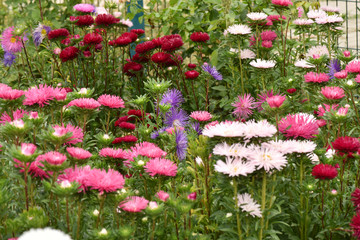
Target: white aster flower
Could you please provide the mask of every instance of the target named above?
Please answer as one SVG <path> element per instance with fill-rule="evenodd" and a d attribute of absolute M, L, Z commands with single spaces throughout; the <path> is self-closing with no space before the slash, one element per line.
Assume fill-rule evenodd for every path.
<path fill-rule="evenodd" d="M 214 147 L 213 152 L 215 155 L 226 156 L 230 156 L 242 158 L 247 156 L 248 152 L 247 148 L 242 145 L 238 143 L 238 144 L 229 145 L 225 142 L 218 144 Z"/>
<path fill-rule="evenodd" d="M 339 13 L 340 11 L 341 10 L 337 7 L 328 6 L 324 6 L 320 8 L 322 9 L 321 10 L 325 11 L 326 12 L 332 12 L 336 13 L 335 12 Z"/>
<path fill-rule="evenodd" d="M 224 137 L 242 137 L 243 135 L 244 128 L 244 124 L 240 122 L 232 122 L 228 121 L 226 122 L 222 122 L 213 126 L 211 126 L 206 129 L 204 129 L 202 134 L 209 137 L 219 136 Z"/>
<path fill-rule="evenodd" d="M 220 160 L 218 160 L 214 166 L 215 167 L 215 171 L 225 174 L 229 175 L 231 177 L 240 176 L 238 175 L 246 176 L 251 173 L 255 171 L 255 165 L 249 162 L 245 162 L 243 161 L 239 158 L 226 157 L 226 162 L 224 162 Z"/>
<path fill-rule="evenodd" d="M 324 55 L 329 56 L 329 52 L 327 47 L 326 46 L 322 46 L 320 45 L 318 46 L 314 46 L 309 49 L 306 54 L 306 57 L 313 58 L 314 55 L 318 55 L 320 56 Z"/>
<path fill-rule="evenodd" d="M 316 144 L 313 142 L 308 140 L 304 141 L 296 140 L 287 140 L 286 143 L 287 144 L 293 147 L 293 152 L 300 153 L 310 153 L 314 151 L 316 147 Z"/>
<path fill-rule="evenodd" d="M 18 239 L 19 240 L 50 240 L 48 239 L 55 240 L 71 240 L 71 237 L 68 235 L 59 230 L 49 228 L 39 229 L 32 229 L 23 233 Z"/>
<path fill-rule="evenodd" d="M 272 60 L 267 60 L 257 59 L 252 61 L 251 60 L 250 65 L 257 68 L 264 68 L 262 69 L 273 68 L 276 64 L 276 62 Z"/>
<path fill-rule="evenodd" d="M 311 10 L 307 13 L 307 17 L 313 19 L 314 19 L 327 16 L 326 12 L 320 9 L 318 10 Z"/>
<path fill-rule="evenodd" d="M 260 218 L 262 217 L 261 208 L 259 204 L 253 199 L 252 198 L 250 194 L 246 193 L 242 194 L 238 194 L 237 198 L 237 202 L 238 206 L 242 209 L 243 212 L 248 212 L 251 216 L 255 217 L 255 216 Z"/>
<path fill-rule="evenodd" d="M 251 28 L 249 26 L 240 24 L 236 24 L 231 26 L 226 29 L 227 33 L 229 33 L 235 35 L 243 35 L 250 34 L 251 32 Z"/>
<path fill-rule="evenodd" d="M 315 68 L 315 65 L 309 63 L 305 60 L 300 60 L 294 63 L 296 64 L 293 64 L 297 67 L 306 68 Z"/>
<path fill-rule="evenodd" d="M 240 51 L 240 52 L 241 59 L 254 59 L 256 56 L 256 54 L 252 51 L 249 49 L 244 49 Z M 238 49 L 230 48 L 230 52 L 232 52 L 238 54 L 239 50 Z"/>
<path fill-rule="evenodd" d="M 279 152 L 272 149 L 260 147 L 252 150 L 252 152 L 249 156 L 248 158 L 252 164 L 256 165 L 258 170 L 259 169 L 263 168 L 268 172 L 275 168 L 275 169 L 280 170 L 287 164 L 287 160 L 283 154 Z"/>
<path fill-rule="evenodd" d="M 246 139 L 250 139 L 254 137 L 272 137 L 277 131 L 276 127 L 268 122 L 267 120 L 262 120 L 258 122 L 256 122 L 253 120 L 252 120 L 245 123 L 245 126 L 243 130 L 244 132 L 244 136 Z"/>
<path fill-rule="evenodd" d="M 202 162 L 201 156 L 200 158 L 199 156 L 195 158 L 196 164 L 200 165 L 201 167 L 203 164 L 203 160 Z"/>
<path fill-rule="evenodd" d="M 130 28 L 131 27 L 133 26 L 132 20 L 131 22 L 128 18 L 127 20 L 123 19 L 119 21 L 121 22 L 120 23 Z"/>
<path fill-rule="evenodd" d="M 287 154 L 295 152 L 294 151 L 294 149 L 292 145 L 288 144 L 288 141 L 278 140 L 270 140 L 272 141 L 262 143 L 261 145 L 263 148 L 267 148 L 272 149 L 279 152 L 283 154 Z"/>
<path fill-rule="evenodd" d="M 314 153 L 310 153 L 306 155 L 308 156 L 308 157 L 313 164 L 319 164 L 320 162 L 318 155 L 317 155 Z"/>
<path fill-rule="evenodd" d="M 252 13 L 248 13 L 247 16 L 249 18 L 254 21 L 259 21 L 264 20 L 269 16 L 264 13 L 260 12 L 250 12 Z"/>
<path fill-rule="evenodd" d="M 95 9 L 97 15 L 104 14 L 108 14 L 108 11 L 103 7 L 96 7 L 96 11 Z"/>
<path fill-rule="evenodd" d="M 336 153 L 336 151 L 335 150 L 330 148 L 330 149 L 327 150 L 325 154 L 325 155 L 328 159 L 333 158 Z"/>
<path fill-rule="evenodd" d="M 295 20 L 294 19 L 293 24 L 301 26 L 308 25 L 310 25 L 314 23 L 314 21 L 310 19 L 300 19 L 300 18 Z"/>
<path fill-rule="evenodd" d="M 339 23 L 344 21 L 344 20 L 341 16 L 337 15 L 329 15 L 331 16 L 326 16 L 314 19 L 316 20 L 314 21 L 318 24 L 336 23 Z"/>

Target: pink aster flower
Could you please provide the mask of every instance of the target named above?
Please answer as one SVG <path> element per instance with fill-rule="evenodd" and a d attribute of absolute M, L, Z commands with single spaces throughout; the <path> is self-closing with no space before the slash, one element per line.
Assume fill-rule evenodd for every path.
<path fill-rule="evenodd" d="M 43 157 L 49 164 L 54 165 L 60 165 L 64 163 L 66 159 L 66 156 L 60 153 L 55 151 L 53 151 L 43 154 Z"/>
<path fill-rule="evenodd" d="M 109 169 L 107 173 L 105 170 L 97 169 L 93 169 L 88 175 L 86 181 L 86 185 L 92 189 L 96 189 L 97 190 L 102 194 L 105 192 L 114 192 L 118 190 L 123 188 L 125 181 L 122 175 L 118 172 L 112 169 Z"/>
<path fill-rule="evenodd" d="M 83 137 L 84 137 L 83 131 L 80 127 L 71 125 L 72 124 L 67 124 L 66 128 L 63 124 L 62 126 L 57 125 L 53 126 L 54 131 L 55 130 L 53 134 L 54 136 L 61 137 L 67 134 L 68 133 L 72 133 L 72 135 L 68 140 L 66 143 L 67 144 L 75 144 L 83 141 Z"/>
<path fill-rule="evenodd" d="M 101 105 L 106 106 L 112 108 L 125 108 L 124 102 L 120 97 L 111 95 L 103 94 L 98 99 L 98 101 Z"/>
<path fill-rule="evenodd" d="M 78 187 L 84 191 L 85 191 L 88 186 L 86 183 L 87 181 L 87 179 L 92 170 L 90 167 L 91 166 L 79 167 L 75 166 L 75 168 L 69 168 L 64 170 L 64 174 L 60 175 L 59 175 L 58 179 L 61 181 L 65 181 L 66 180 L 70 182 L 74 182 L 74 181 L 80 184 L 80 187 Z"/>
<path fill-rule="evenodd" d="M 283 103 L 286 99 L 286 97 L 281 95 L 276 95 L 271 97 L 270 97 L 266 99 L 267 102 L 271 108 L 277 108 L 281 107 Z"/>
<path fill-rule="evenodd" d="M 20 36 L 15 36 L 14 33 L 14 28 L 13 26 L 4 30 L 1 37 L 1 44 L 5 52 L 16 53 L 16 52 L 20 52 L 22 49 L 23 48 L 22 39 Z M 26 41 L 26 37 L 24 36 L 23 35 L 23 40 Z"/>
<path fill-rule="evenodd" d="M 26 163 L 27 165 L 29 174 L 30 174 L 34 177 L 40 177 L 41 179 L 48 178 L 51 174 L 52 176 L 52 172 L 49 171 L 47 172 L 43 170 L 44 166 L 42 162 L 45 161 L 43 157 L 43 155 L 41 155 L 37 157 L 36 160 L 31 163 Z M 24 172 L 24 165 L 23 163 L 16 159 L 13 160 L 18 164 L 13 165 L 17 168 L 21 168 L 20 172 Z"/>
<path fill-rule="evenodd" d="M 140 155 L 143 156 L 150 158 L 159 158 L 164 157 L 168 154 L 156 145 L 156 144 L 148 142 L 144 142 L 136 144 L 134 147 L 131 147 L 131 153 L 129 157 L 132 159 Z"/>
<path fill-rule="evenodd" d="M 147 207 L 149 201 L 142 197 L 136 196 L 131 196 L 129 197 L 128 197 L 123 201 L 119 204 L 119 207 L 125 211 L 130 212 L 139 212 L 143 210 Z"/>
<path fill-rule="evenodd" d="M 212 117 L 212 116 L 209 112 L 205 111 L 195 111 L 191 113 L 190 117 L 198 121 L 209 121 Z"/>
<path fill-rule="evenodd" d="M 276 39 L 277 35 L 274 31 L 268 30 L 261 33 L 261 40 L 264 41 L 274 41 Z"/>
<path fill-rule="evenodd" d="M 319 83 L 324 82 L 328 82 L 330 78 L 329 77 L 326 73 L 318 73 L 310 72 L 304 75 L 305 81 L 306 82 L 314 82 Z"/>
<path fill-rule="evenodd" d="M 285 137 L 291 137 L 296 138 L 301 137 L 307 139 L 314 138 L 317 133 L 318 135 L 318 129 L 319 127 L 314 116 L 304 113 L 299 113 L 295 114 L 290 114 L 288 115 L 284 118 L 280 120 L 279 125 L 279 131 L 284 134 Z"/>
<path fill-rule="evenodd" d="M 34 154 L 34 153 L 37 148 L 34 144 L 30 143 L 21 143 L 21 153 L 26 156 L 30 156 Z"/>
<path fill-rule="evenodd" d="M 169 194 L 163 191 L 160 191 L 156 193 L 156 197 L 160 199 L 161 201 L 166 202 L 169 197 Z"/>
<path fill-rule="evenodd" d="M 37 104 L 41 107 L 42 107 L 46 104 L 49 104 L 49 101 L 54 99 L 53 90 L 54 89 L 50 86 L 39 84 L 41 85 L 31 88 L 29 88 L 25 93 L 25 99 L 23 103 L 23 105 L 32 105 Z"/>
<path fill-rule="evenodd" d="M 12 117 L 7 114 L 7 112 L 4 112 L 0 118 L 0 124 L 3 125 L 8 122 L 9 123 L 15 120 L 18 120 L 24 117 L 25 114 L 28 114 L 28 112 L 22 109 L 17 109 L 17 110 L 13 112 Z"/>
<path fill-rule="evenodd" d="M 24 96 L 24 91 L 20 90 L 12 89 L 0 88 L 0 98 L 4 99 L 5 100 L 14 100 L 20 98 L 23 94 Z"/>
<path fill-rule="evenodd" d="M 118 159 L 128 159 L 129 155 L 129 153 L 121 149 L 106 148 L 102 148 L 99 154 L 99 155 L 103 157 L 106 157 Z"/>
<path fill-rule="evenodd" d="M 321 88 L 321 92 L 324 97 L 331 100 L 335 100 L 340 99 L 344 97 L 345 97 L 343 88 L 337 87 L 331 87 L 328 86 Z"/>
<path fill-rule="evenodd" d="M 67 147 L 66 150 L 70 156 L 76 159 L 81 160 L 87 159 L 93 156 L 92 155 L 89 151 L 88 151 L 81 148 L 75 147 Z"/>
<path fill-rule="evenodd" d="M 73 8 L 77 11 L 85 13 L 90 13 L 95 12 L 95 6 L 94 6 L 90 4 L 76 4 Z"/>
<path fill-rule="evenodd" d="M 84 109 L 95 109 L 100 107 L 102 105 L 99 102 L 94 99 L 90 98 L 80 98 L 78 99 L 73 100 L 68 104 L 69 108 L 71 106 L 75 106 Z"/>
<path fill-rule="evenodd" d="M 341 70 L 343 71 L 337 72 L 335 73 L 334 76 L 335 77 L 339 79 L 343 79 L 347 78 L 348 74 L 349 73 L 345 70 Z"/>
<path fill-rule="evenodd" d="M 33 111 L 29 113 L 29 119 L 35 119 L 39 118 L 38 113 L 39 112 L 35 112 Z"/>
<path fill-rule="evenodd" d="M 360 60 L 355 60 L 350 62 L 349 62 L 346 67 L 345 70 L 352 73 L 360 73 Z"/>
<path fill-rule="evenodd" d="M 319 116 L 325 116 L 323 115 L 327 112 L 333 111 L 336 111 L 338 106 L 339 106 L 338 104 L 334 104 L 330 106 L 331 105 L 324 104 L 323 103 L 324 107 L 321 105 L 318 106 L 318 111 L 316 111 L 316 114 Z M 325 106 L 325 110 L 324 108 Z"/>
<path fill-rule="evenodd" d="M 255 105 L 254 98 L 249 94 L 245 94 L 242 96 L 238 96 L 238 101 L 236 101 L 231 105 L 236 108 L 235 109 L 232 113 L 240 118 L 248 119 L 247 118 L 253 113 L 252 110 L 256 107 Z"/>
<path fill-rule="evenodd" d="M 290 5 L 294 5 L 293 4 L 291 0 L 272 0 L 272 2 L 271 0 L 272 4 L 280 6 L 282 6 L 286 7 Z"/>
<path fill-rule="evenodd" d="M 53 92 L 52 94 L 54 98 L 58 101 L 62 101 L 66 99 L 67 93 L 66 89 L 65 88 L 61 88 L 55 87 L 57 88 L 53 88 Z"/>
<path fill-rule="evenodd" d="M 267 99 L 268 98 L 274 96 L 274 94 L 273 90 L 271 90 L 269 91 L 260 93 L 259 95 L 258 93 L 258 102 L 255 102 L 255 104 L 259 111 L 262 111 L 263 110 L 262 105 Z"/>
<path fill-rule="evenodd" d="M 149 161 L 148 161 L 144 167 L 145 168 L 145 172 L 149 173 L 150 176 L 154 177 L 155 175 L 170 176 L 175 176 L 177 172 L 177 167 L 175 163 L 170 160 L 166 159 L 156 158 Z"/>

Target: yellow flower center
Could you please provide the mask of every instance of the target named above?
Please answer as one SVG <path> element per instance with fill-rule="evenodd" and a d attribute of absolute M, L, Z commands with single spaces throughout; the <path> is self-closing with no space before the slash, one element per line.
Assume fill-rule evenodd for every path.
<path fill-rule="evenodd" d="M 263 160 L 267 161 L 271 161 L 272 160 L 271 156 L 267 154 L 263 154 Z"/>
<path fill-rule="evenodd" d="M 42 29 L 41 33 L 42 35 L 46 35 L 47 33 L 45 29 Z"/>
<path fill-rule="evenodd" d="M 16 38 L 12 37 L 10 40 L 11 43 L 15 43 L 16 42 Z"/>

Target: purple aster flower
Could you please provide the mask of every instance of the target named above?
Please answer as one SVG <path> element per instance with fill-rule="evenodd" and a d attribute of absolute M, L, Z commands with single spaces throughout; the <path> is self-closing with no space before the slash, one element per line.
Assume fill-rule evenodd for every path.
<path fill-rule="evenodd" d="M 17 56 L 9 52 L 5 52 L 3 60 L 3 62 L 6 67 L 10 67 L 15 61 L 16 57 Z"/>
<path fill-rule="evenodd" d="M 179 90 L 175 89 L 169 89 L 168 91 L 163 94 L 162 99 L 160 102 L 160 104 L 165 104 L 163 105 L 169 104 L 173 107 L 178 108 L 176 107 L 180 107 L 180 106 L 184 101 L 182 94 Z"/>
<path fill-rule="evenodd" d="M 198 122 L 194 122 L 190 124 L 191 129 L 192 129 L 197 132 L 198 135 L 201 135 L 202 134 L 202 130 L 200 126 L 200 123 Z"/>
<path fill-rule="evenodd" d="M 176 150 L 177 158 L 178 156 L 179 160 L 183 160 L 186 158 L 187 148 L 188 143 L 187 136 L 186 132 L 182 130 L 178 130 L 178 128 L 175 132 Z"/>
<path fill-rule="evenodd" d="M 52 29 L 48 26 L 44 26 L 46 25 L 39 24 L 39 25 L 33 32 L 33 39 L 35 46 L 39 46 L 42 42 L 43 40 L 51 30 Z"/>
<path fill-rule="evenodd" d="M 178 109 L 173 107 L 166 113 L 164 122 L 167 126 L 172 127 L 185 127 L 185 125 L 187 125 L 189 117 L 185 111 L 181 109 Z"/>
<path fill-rule="evenodd" d="M 165 131 L 167 127 L 163 127 L 159 129 L 159 130 L 152 132 L 150 136 L 152 138 L 150 139 L 155 139 L 159 137 L 161 133 L 165 132 Z"/>
<path fill-rule="evenodd" d="M 202 67 L 203 70 L 207 72 L 213 77 L 215 78 L 213 79 L 219 80 L 223 80 L 223 78 L 221 74 L 217 71 L 216 67 L 212 67 L 210 64 L 206 63 L 204 63 Z"/>
<path fill-rule="evenodd" d="M 340 62 L 338 59 L 334 59 L 330 60 L 328 67 L 329 70 L 328 75 L 331 78 L 329 79 L 334 79 L 334 74 L 337 72 L 341 71 L 341 67 Z"/>

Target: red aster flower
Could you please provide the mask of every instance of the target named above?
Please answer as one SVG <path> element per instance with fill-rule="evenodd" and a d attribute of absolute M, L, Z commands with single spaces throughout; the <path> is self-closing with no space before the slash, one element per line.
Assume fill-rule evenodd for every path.
<path fill-rule="evenodd" d="M 195 79 L 199 76 L 199 72 L 198 72 L 195 70 L 192 70 L 185 72 L 186 79 Z"/>
<path fill-rule="evenodd" d="M 61 52 L 59 56 L 62 61 L 63 62 L 64 62 L 75 59 L 78 55 L 79 51 L 79 49 L 73 46 L 68 46 L 70 47 L 67 47 L 63 50 Z"/>
<path fill-rule="evenodd" d="M 129 32 L 132 32 L 138 35 L 139 36 L 144 34 L 146 32 L 142 29 L 133 29 Z"/>
<path fill-rule="evenodd" d="M 48 35 L 48 39 L 50 40 L 60 38 L 64 38 L 70 35 L 69 31 L 67 29 L 63 29 L 63 28 L 61 29 L 55 29 L 49 32 Z"/>
<path fill-rule="evenodd" d="M 122 122 L 126 122 L 130 119 L 129 118 L 128 116 L 122 116 L 124 117 L 120 117 L 115 123 L 115 126 L 120 126 L 118 125 Z"/>
<path fill-rule="evenodd" d="M 151 58 L 152 61 L 159 64 L 160 63 L 166 63 L 170 57 L 170 54 L 162 52 L 158 52 L 154 54 L 153 54 Z"/>
<path fill-rule="evenodd" d="M 110 40 L 108 43 L 109 46 L 115 46 L 115 41 L 117 40 Z"/>
<path fill-rule="evenodd" d="M 140 110 L 130 109 L 127 113 L 129 116 L 132 115 L 136 116 L 141 117 L 143 116 L 143 112 Z"/>
<path fill-rule="evenodd" d="M 99 44 L 101 43 L 103 39 L 101 35 L 97 33 L 89 33 L 84 36 L 84 43 L 88 45 L 94 45 Z"/>
<path fill-rule="evenodd" d="M 332 143 L 333 148 L 338 151 L 347 153 L 354 152 L 358 151 L 360 147 L 360 143 L 358 139 L 353 137 L 346 136 L 344 137 L 340 137 L 338 138 L 333 142 Z"/>
<path fill-rule="evenodd" d="M 129 37 L 125 37 L 121 36 L 114 41 L 114 42 L 116 46 L 125 46 L 129 45 L 132 41 Z"/>
<path fill-rule="evenodd" d="M 209 40 L 210 38 L 208 34 L 204 32 L 195 32 L 191 34 L 190 39 L 194 42 L 205 42 Z"/>
<path fill-rule="evenodd" d="M 353 231 L 353 235 L 358 239 L 360 239 L 360 212 L 356 212 L 358 213 L 353 217 L 351 222 L 350 225 Z"/>
<path fill-rule="evenodd" d="M 136 127 L 135 124 L 130 123 L 126 122 L 120 122 L 118 125 L 118 127 L 125 129 L 131 130 L 135 130 Z"/>
<path fill-rule="evenodd" d="M 114 17 L 113 15 L 109 14 L 100 14 L 96 16 L 95 22 L 97 26 L 109 27 L 109 26 L 117 23 L 121 20 L 119 19 Z"/>
<path fill-rule="evenodd" d="M 94 20 L 92 16 L 90 15 L 84 15 L 82 16 L 77 16 L 73 19 L 76 21 L 76 20 L 78 21 L 74 24 L 81 27 L 89 26 L 93 24 L 94 24 Z"/>
<path fill-rule="evenodd" d="M 163 43 L 161 47 L 163 51 L 166 51 L 171 52 L 176 50 L 180 48 L 184 44 L 181 38 L 175 37 L 177 38 L 170 39 L 167 41 Z"/>
<path fill-rule="evenodd" d="M 123 67 L 123 71 L 126 75 L 133 76 L 134 76 L 133 72 L 136 72 L 141 70 L 142 69 L 142 65 L 138 63 L 134 62 L 130 62 L 126 63 Z"/>
<path fill-rule="evenodd" d="M 183 61 L 183 59 L 181 55 L 177 54 L 175 56 L 171 56 L 171 59 L 170 57 L 166 64 L 168 66 L 176 66 L 182 63 Z"/>
<path fill-rule="evenodd" d="M 138 37 L 136 33 L 130 32 L 126 32 L 124 33 L 120 36 L 124 37 L 128 37 L 133 41 L 131 42 L 135 42 L 136 41 Z"/>
<path fill-rule="evenodd" d="M 155 48 L 157 46 L 151 41 L 146 41 L 146 42 L 139 44 L 135 47 L 135 49 L 136 53 L 143 54 Z"/>
<path fill-rule="evenodd" d="M 312 175 L 317 179 L 325 180 L 329 180 L 334 178 L 336 177 L 338 173 L 335 167 L 331 165 L 327 164 L 319 164 L 315 166 L 314 166 L 312 171 Z"/>
<path fill-rule="evenodd" d="M 360 206 L 360 189 L 358 188 L 356 188 L 354 192 L 350 195 L 354 198 L 351 199 L 352 203 L 353 201 L 354 207 L 357 209 L 355 210 L 359 210 Z"/>
<path fill-rule="evenodd" d="M 287 89 L 287 92 L 290 94 L 292 94 L 296 92 L 297 90 L 294 88 L 289 88 L 291 89 Z"/>
<path fill-rule="evenodd" d="M 125 142 L 136 142 L 138 140 L 135 136 L 131 135 L 127 135 L 127 136 L 117 138 L 111 143 L 114 144 Z"/>
<path fill-rule="evenodd" d="M 145 63 L 149 61 L 149 58 L 145 57 L 146 56 L 141 56 L 137 53 L 133 55 L 132 60 L 133 61 L 143 63 Z"/>
<path fill-rule="evenodd" d="M 196 64 L 189 63 L 188 66 L 191 70 L 192 69 L 196 68 Z"/>

